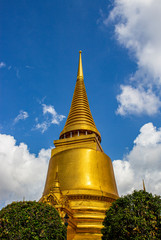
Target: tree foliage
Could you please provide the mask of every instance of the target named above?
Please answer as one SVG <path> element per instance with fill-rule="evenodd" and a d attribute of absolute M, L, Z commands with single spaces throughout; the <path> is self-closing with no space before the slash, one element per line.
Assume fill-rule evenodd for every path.
<path fill-rule="evenodd" d="M 8 240 L 40 240 L 38 239 L 45 240 L 51 239 L 60 240 L 66 240 L 66 227 L 62 224 L 61 219 L 58 213 L 55 208 L 49 205 L 42 203 L 28 201 L 25 202 L 21 202 L 13 203 L 4 208 L 0 212 L 0 239 Z"/>
<path fill-rule="evenodd" d="M 120 198 L 115 201 L 110 208 L 106 213 L 106 216 L 103 223 L 104 227 L 102 230 L 103 235 L 102 240 L 124 240 L 135 239 L 140 240 L 138 239 L 144 240 L 161 239 L 161 196 L 154 196 L 150 193 L 140 190 L 142 191 L 134 191 L 133 193 Z"/>

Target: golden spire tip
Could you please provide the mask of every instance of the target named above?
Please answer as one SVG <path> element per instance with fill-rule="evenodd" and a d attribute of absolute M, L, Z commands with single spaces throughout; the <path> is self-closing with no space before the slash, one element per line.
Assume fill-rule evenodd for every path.
<path fill-rule="evenodd" d="M 83 73 L 82 60 L 81 55 L 82 51 L 80 49 L 79 54 L 79 61 L 78 68 L 77 79 L 83 79 L 84 77 L 83 78 Z"/>
<path fill-rule="evenodd" d="M 146 191 L 144 180 L 143 178 L 142 182 L 143 180 L 143 191 Z"/>

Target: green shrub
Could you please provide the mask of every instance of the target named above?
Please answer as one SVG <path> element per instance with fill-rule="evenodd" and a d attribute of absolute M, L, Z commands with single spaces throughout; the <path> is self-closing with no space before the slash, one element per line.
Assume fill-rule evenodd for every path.
<path fill-rule="evenodd" d="M 154 196 L 150 193 L 143 191 L 134 191 L 134 193 L 125 196 L 118 199 L 114 202 L 110 208 L 106 213 L 106 216 L 103 223 L 104 227 L 102 230 L 103 235 L 102 240 L 128 240 L 135 239 L 140 240 L 138 239 L 144 240 L 161 239 L 161 196 Z"/>
<path fill-rule="evenodd" d="M 35 202 L 29 201 L 21 202 L 13 203 L 7 206 L 0 211 L 0 239 L 8 240 L 19 240 L 17 239 L 26 240 L 37 240 L 42 239 L 46 240 L 50 239 L 59 240 L 66 240 L 66 227 L 62 224 L 61 219 L 58 213 L 55 208 L 49 205 L 42 203 Z"/>

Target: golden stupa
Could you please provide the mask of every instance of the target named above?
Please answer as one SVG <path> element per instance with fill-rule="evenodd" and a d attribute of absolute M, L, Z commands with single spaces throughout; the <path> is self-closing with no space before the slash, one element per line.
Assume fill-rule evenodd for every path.
<path fill-rule="evenodd" d="M 40 201 L 48 203 L 54 206 L 59 212 L 62 220 L 67 212 L 69 219 L 69 223 L 67 237 L 68 240 L 75 240 L 80 239 L 84 240 L 89 239 L 97 240 L 101 239 L 101 233 L 102 223 L 105 216 L 105 211 L 110 207 L 111 203 L 118 198 L 118 194 L 111 159 L 104 153 L 100 144 L 101 140 L 101 136 L 95 125 L 90 109 L 85 88 L 84 81 L 82 64 L 81 51 L 80 52 L 77 79 L 73 97 L 70 111 L 64 128 L 60 135 L 60 139 L 54 141 L 55 148 L 51 152 L 51 157 L 48 169 L 47 177 L 43 195 Z"/>

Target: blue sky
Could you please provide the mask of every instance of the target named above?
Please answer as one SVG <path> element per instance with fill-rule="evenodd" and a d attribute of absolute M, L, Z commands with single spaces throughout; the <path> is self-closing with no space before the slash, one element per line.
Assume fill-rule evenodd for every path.
<path fill-rule="evenodd" d="M 84 77 L 90 107 L 96 125 L 102 136 L 102 146 L 106 154 L 110 156 L 114 164 L 120 195 L 141 187 L 142 177 L 150 192 L 156 186 L 154 193 L 161 194 L 159 191 L 161 178 L 160 158 L 161 146 L 160 100 L 161 74 L 159 63 L 161 59 L 160 45 L 161 35 L 156 26 L 161 17 L 159 10 L 160 4 L 153 0 L 127 1 L 119 0 L 109 1 L 77 0 L 63 1 L 54 0 L 39 1 L 21 0 L 0 0 L 0 7 L 0 113 L 0 121 L 1 143 L 4 147 L 0 151 L 0 161 L 4 163 L 4 168 L 9 170 L 3 173 L 5 179 L 14 172 L 22 156 L 24 165 L 17 172 L 21 172 L 25 165 L 27 159 L 36 161 L 32 171 L 35 172 L 40 159 L 42 164 L 40 172 L 44 176 L 37 179 L 34 187 L 39 189 L 35 196 L 32 189 L 29 193 L 22 190 L 25 185 L 28 190 L 31 183 L 27 183 L 28 179 L 34 177 L 30 169 L 25 171 L 26 177 L 22 186 L 18 177 L 13 187 L 9 185 L 9 181 L 5 180 L 4 185 L 0 190 L 3 196 L 0 200 L 3 204 L 16 199 L 21 199 L 26 194 L 26 198 L 38 198 L 43 185 L 50 153 L 49 149 L 53 146 L 53 140 L 58 139 L 65 123 L 65 119 L 68 115 L 76 80 L 79 50 L 82 50 L 82 54 Z M 152 185 L 153 177 L 149 169 L 154 165 L 154 156 L 156 156 L 156 168 L 153 172 L 158 175 L 158 179 Z M 134 179 L 137 169 L 142 169 L 138 176 L 137 185 L 133 185 Z M 143 158 L 144 165 L 138 165 Z M 129 177 L 129 185 L 125 182 Z M 147 155 L 153 156 L 148 160 Z M 45 150 L 42 155 L 41 149 Z M 14 155 L 15 149 L 18 153 Z M 8 155 L 10 150 L 12 154 Z M 12 168 L 8 168 L 9 164 Z"/>

